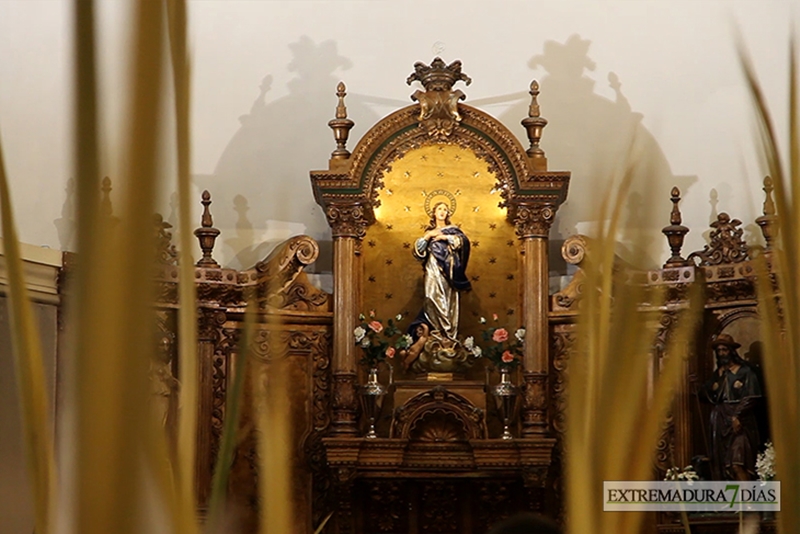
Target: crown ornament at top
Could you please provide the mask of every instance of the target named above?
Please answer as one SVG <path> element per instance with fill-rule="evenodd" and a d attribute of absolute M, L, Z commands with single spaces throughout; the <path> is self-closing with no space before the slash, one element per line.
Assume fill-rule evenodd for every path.
<path fill-rule="evenodd" d="M 419 102 L 420 106 L 419 115 L 419 124 L 432 138 L 441 140 L 450 136 L 456 125 L 462 120 L 458 108 L 458 102 L 465 99 L 466 95 L 459 89 L 453 90 L 453 85 L 458 81 L 464 81 L 468 86 L 472 80 L 461 71 L 461 62 L 457 60 L 446 66 L 442 58 L 436 57 L 429 66 L 421 62 L 414 63 L 415 71 L 407 78 L 407 85 L 417 80 L 424 86 L 425 90 L 416 90 L 411 96 L 411 100 Z"/>
<path fill-rule="evenodd" d="M 427 91 L 447 91 L 451 90 L 454 84 L 459 81 L 464 81 L 466 85 L 471 85 L 471 78 L 462 72 L 462 64 L 460 60 L 453 61 L 450 65 L 446 65 L 444 61 L 439 57 L 435 57 L 430 65 L 426 65 L 422 62 L 415 62 L 414 67 L 415 71 L 407 78 L 406 82 L 409 86 L 413 81 L 420 81 Z"/>

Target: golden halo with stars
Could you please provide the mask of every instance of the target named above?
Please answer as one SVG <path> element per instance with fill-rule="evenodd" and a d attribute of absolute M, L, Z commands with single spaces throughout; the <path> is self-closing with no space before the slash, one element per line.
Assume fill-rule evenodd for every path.
<path fill-rule="evenodd" d="M 455 213 L 457 206 L 455 195 L 447 190 L 441 189 L 437 189 L 427 194 L 424 203 L 424 208 L 429 217 L 433 218 L 433 208 L 440 202 L 446 202 L 448 205 L 449 214 L 451 217 Z"/>

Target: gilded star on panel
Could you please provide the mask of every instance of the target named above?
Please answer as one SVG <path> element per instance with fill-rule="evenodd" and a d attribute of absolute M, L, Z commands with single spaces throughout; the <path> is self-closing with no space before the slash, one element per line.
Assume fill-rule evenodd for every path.
<path fill-rule="evenodd" d="M 367 242 L 369 247 L 374 247 L 376 246 L 376 242 L 374 240 L 371 240 Z"/>
<path fill-rule="evenodd" d="M 405 249 L 409 249 L 411 245 L 409 242 L 404 242 L 403 244 L 403 248 Z"/>
<path fill-rule="evenodd" d="M 423 155 L 420 157 L 421 161 L 427 161 L 427 155 Z"/>
<path fill-rule="evenodd" d="M 385 260 L 385 264 L 390 266 L 391 265 L 393 264 L 393 260 L 390 258 Z"/>
<path fill-rule="evenodd" d="M 478 248 L 480 243 L 479 241 L 474 241 L 472 245 L 474 249 L 475 248 Z"/>
<path fill-rule="evenodd" d="M 496 264 L 497 260 L 497 258 L 496 257 L 492 257 L 489 259 L 489 263 L 492 264 Z"/>
<path fill-rule="evenodd" d="M 405 171 L 404 174 L 405 177 L 408 178 L 412 175 L 411 174 L 410 171 Z"/>
<path fill-rule="evenodd" d="M 496 293 L 494 292 L 490 292 L 489 294 L 489 298 L 493 299 L 496 298 Z"/>
<path fill-rule="evenodd" d="M 391 293 L 386 293 L 385 295 L 385 299 L 388 300 L 389 300 L 393 298 L 393 294 Z"/>
<path fill-rule="evenodd" d="M 444 173 L 440 171 L 441 172 L 437 172 L 437 177 L 443 177 L 444 175 Z"/>
<path fill-rule="evenodd" d="M 506 279 L 510 281 L 514 280 L 515 277 L 514 274 L 508 274 L 506 278 Z"/>
<path fill-rule="evenodd" d="M 376 282 L 376 280 L 375 276 L 369 276 L 368 279 L 369 282 L 374 282 L 372 283 Z"/>
<path fill-rule="evenodd" d="M 475 282 L 479 282 L 480 278 L 479 274 L 471 277 L 471 281 Z"/>
<path fill-rule="evenodd" d="M 514 246 L 514 241 L 512 240 L 508 240 L 507 242 L 507 246 L 512 247 Z"/>
<path fill-rule="evenodd" d="M 457 153 L 454 157 L 454 158 L 456 161 L 460 161 L 461 159 L 460 155 L 458 154 Z"/>
<path fill-rule="evenodd" d="M 409 206 L 405 206 L 404 209 L 406 212 L 410 212 L 411 211 L 411 207 Z"/>
<path fill-rule="evenodd" d="M 508 316 L 510 316 L 514 315 L 514 309 L 509 308 L 506 313 L 507 313 Z"/>
<path fill-rule="evenodd" d="M 387 224 L 386 227 L 387 230 L 393 230 L 393 225 L 391 224 Z"/>
<path fill-rule="evenodd" d="M 489 225 L 489 229 L 491 230 L 495 230 L 497 226 L 496 223 L 490 223 Z"/>

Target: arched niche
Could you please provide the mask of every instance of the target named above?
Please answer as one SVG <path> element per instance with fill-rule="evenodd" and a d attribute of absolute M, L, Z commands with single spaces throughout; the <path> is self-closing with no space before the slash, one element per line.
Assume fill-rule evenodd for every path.
<path fill-rule="evenodd" d="M 471 149 L 454 144 L 430 143 L 409 150 L 386 167 L 381 176 L 382 186 L 376 194 L 375 223 L 369 226 L 362 241 L 362 278 L 361 311 L 374 310 L 379 318 L 402 316 L 401 327 L 407 325 L 423 306 L 423 266 L 412 254 L 415 240 L 422 235 L 430 221 L 426 208 L 426 198 L 445 198 L 456 207 L 451 219 L 471 240 L 471 252 L 467 274 L 472 284 L 472 290 L 462 294 L 459 330 L 462 339 L 468 336 L 480 339 L 480 317 L 498 316 L 498 324 L 513 329 L 521 320 L 519 258 L 521 248 L 512 224 L 508 221 L 506 208 L 501 208 L 500 180 L 492 167 Z M 477 366 L 474 371 L 479 377 L 483 370 Z"/>

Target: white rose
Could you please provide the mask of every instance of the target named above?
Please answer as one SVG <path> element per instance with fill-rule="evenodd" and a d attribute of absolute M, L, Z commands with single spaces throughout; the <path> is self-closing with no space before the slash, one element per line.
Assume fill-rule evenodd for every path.
<path fill-rule="evenodd" d="M 472 353 L 475 358 L 480 358 L 482 354 L 482 349 L 478 346 L 474 346 L 473 350 L 472 348 Z"/>
<path fill-rule="evenodd" d="M 464 346 L 467 350 L 471 351 L 474 347 L 474 339 L 471 335 L 464 340 Z"/>
<path fill-rule="evenodd" d="M 403 317 L 402 314 L 398 314 L 397 316 L 396 314 L 395 320 L 397 321 L 401 321 Z"/>
<path fill-rule="evenodd" d="M 366 333 L 365 329 L 363 327 L 359 326 L 354 329 L 355 342 L 357 343 L 361 342 L 364 337 Z"/>
<path fill-rule="evenodd" d="M 520 328 L 515 332 L 515 336 L 517 340 L 521 342 L 521 340 L 522 342 L 526 332 L 524 328 Z"/>
<path fill-rule="evenodd" d="M 486 319 L 484 317 L 480 317 L 480 324 L 486 324 Z"/>
<path fill-rule="evenodd" d="M 368 348 L 370 345 L 370 340 L 368 337 L 364 337 L 364 338 L 361 343 L 361 347 L 364 348 Z"/>

